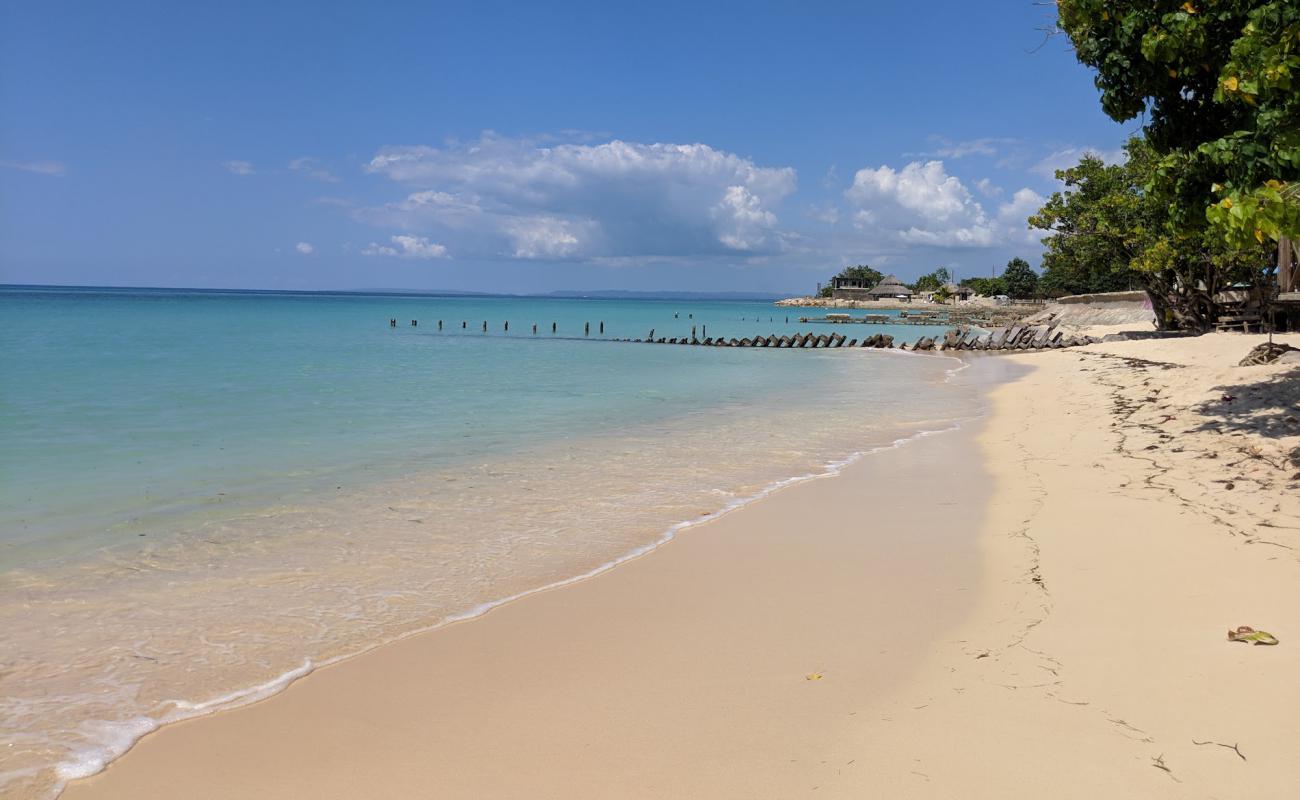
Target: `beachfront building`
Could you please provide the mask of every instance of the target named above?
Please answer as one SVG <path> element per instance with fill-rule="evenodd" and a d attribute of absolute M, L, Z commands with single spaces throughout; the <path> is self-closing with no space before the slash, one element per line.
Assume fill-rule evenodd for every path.
<path fill-rule="evenodd" d="M 868 279 L 859 277 L 845 277 L 841 275 L 833 278 L 831 282 L 832 298 L 846 300 L 864 300 L 869 299 L 868 294 L 875 284 Z"/>
<path fill-rule="evenodd" d="M 837 276 L 832 279 L 832 290 L 851 289 L 863 290 L 864 291 L 871 289 L 873 285 L 863 278 Z"/>
<path fill-rule="evenodd" d="M 855 300 L 910 300 L 915 294 L 894 275 L 889 275 L 877 283 L 872 284 L 866 279 L 855 277 L 836 277 L 831 280 L 832 299 Z"/>
<path fill-rule="evenodd" d="M 975 293 L 967 287 L 962 287 L 952 282 L 948 282 L 938 290 L 921 292 L 920 297 L 927 302 L 945 302 L 954 303 L 969 300 Z M 939 300 L 942 295 L 944 300 Z"/>
<path fill-rule="evenodd" d="M 914 293 L 894 275 L 889 275 L 874 287 L 866 292 L 867 299 L 878 300 L 905 300 L 910 301 Z"/>
<path fill-rule="evenodd" d="M 968 287 L 960 286 L 952 282 L 948 282 L 943 287 L 949 299 L 959 301 L 966 301 L 971 299 L 974 294 L 973 290 Z"/>

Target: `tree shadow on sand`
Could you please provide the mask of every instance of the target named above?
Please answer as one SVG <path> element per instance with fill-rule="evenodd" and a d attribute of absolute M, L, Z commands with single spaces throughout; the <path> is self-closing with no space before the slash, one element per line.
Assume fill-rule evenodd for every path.
<path fill-rule="evenodd" d="M 1205 419 L 1194 431 L 1237 432 L 1250 433 L 1274 439 L 1300 435 L 1300 367 L 1294 367 L 1263 380 L 1215 387 L 1217 398 L 1192 408 Z"/>

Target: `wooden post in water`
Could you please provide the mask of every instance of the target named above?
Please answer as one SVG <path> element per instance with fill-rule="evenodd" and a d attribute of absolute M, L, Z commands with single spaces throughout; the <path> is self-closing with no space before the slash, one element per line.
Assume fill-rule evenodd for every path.
<path fill-rule="evenodd" d="M 504 331 L 507 332 L 509 331 L 509 322 L 505 320 L 504 325 Z"/>
<path fill-rule="evenodd" d="M 533 335 L 537 335 L 537 324 L 533 323 L 532 327 L 532 331 Z"/>
<path fill-rule="evenodd" d="M 584 323 L 584 336 L 588 336 L 589 334 L 590 328 L 590 324 L 591 323 L 588 322 Z"/>
<path fill-rule="evenodd" d="M 707 337 L 707 325 L 703 325 L 701 335 Z"/>
<path fill-rule="evenodd" d="M 605 328 L 603 320 L 599 322 L 599 333 L 603 335 L 604 333 Z"/>
<path fill-rule="evenodd" d="M 555 334 L 557 330 L 557 323 L 553 321 L 552 326 L 552 333 Z"/>
<path fill-rule="evenodd" d="M 443 330 L 443 322 L 442 320 L 438 320 L 438 330 L 441 331 Z"/>
<path fill-rule="evenodd" d="M 482 325 L 482 331 L 486 333 L 487 331 L 487 321 L 485 320 Z"/>
<path fill-rule="evenodd" d="M 467 321 L 462 320 L 462 329 L 466 329 L 467 327 Z"/>

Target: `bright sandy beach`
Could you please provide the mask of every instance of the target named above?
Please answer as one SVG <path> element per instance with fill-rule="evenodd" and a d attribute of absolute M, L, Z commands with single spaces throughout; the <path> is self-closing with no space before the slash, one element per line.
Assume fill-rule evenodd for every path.
<path fill-rule="evenodd" d="M 100 775 L 70 785 L 65 798 L 394 797 L 1289 797 L 1300 782 L 1300 654 L 1296 613 L 1300 598 L 1300 367 L 1290 365 L 1234 366 L 1262 336 L 1219 334 L 1191 338 L 1097 344 L 1069 351 L 977 357 L 958 379 L 989 386 L 989 414 L 963 428 L 868 456 L 837 476 L 800 483 L 692 530 L 657 551 L 587 581 L 524 598 L 474 620 L 414 637 L 317 671 L 268 701 L 172 726 L 150 735 Z M 1282 642 L 1273 647 L 1228 642 L 1226 632 L 1243 624 L 1273 632 Z"/>
<path fill-rule="evenodd" d="M 1058 0 L 831 3 L 588 2 L 9 3 L 0 20 L 0 800 L 777 800 L 830 797 L 845 800 L 1297 800 L 1300 785 L 1300 0 Z"/>

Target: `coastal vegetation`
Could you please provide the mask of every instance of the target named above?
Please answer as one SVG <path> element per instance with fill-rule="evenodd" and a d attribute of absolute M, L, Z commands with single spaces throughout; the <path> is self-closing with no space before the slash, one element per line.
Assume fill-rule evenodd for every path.
<path fill-rule="evenodd" d="M 1260 285 L 1271 248 L 1265 245 L 1235 246 L 1206 223 L 1198 227 L 1178 225 L 1175 208 L 1159 193 L 1150 189 L 1160 159 L 1146 139 L 1134 136 L 1126 146 L 1124 164 L 1107 164 L 1095 156 L 1086 156 L 1077 166 L 1056 172 L 1066 189 L 1053 194 L 1041 210 L 1030 218 L 1030 226 L 1050 232 L 1045 241 L 1043 288 L 1053 294 L 1072 294 L 1142 288 L 1148 292 L 1162 327 L 1203 330 L 1211 325 L 1221 310 L 1217 295 L 1228 287 Z"/>
<path fill-rule="evenodd" d="M 969 288 L 978 295 L 989 297 L 1005 296 L 1015 299 L 1028 299 L 1040 296 L 1039 287 L 1040 278 L 1028 262 L 1017 256 L 1009 261 L 1000 276 L 987 278 L 975 277 L 962 279 L 959 285 Z"/>
<path fill-rule="evenodd" d="M 1222 311 L 1220 293 L 1227 288 L 1264 289 L 1277 269 L 1277 241 L 1300 234 L 1300 98 L 1293 79 L 1300 66 L 1300 6 L 1289 0 L 1210 0 L 1152 3 L 1135 0 L 1060 0 L 1058 26 L 1069 38 L 1080 62 L 1095 69 L 1102 108 L 1112 119 L 1122 122 L 1145 116 L 1144 134 L 1128 141 L 1123 164 L 1108 164 L 1091 155 L 1056 176 L 1065 184 L 1030 221 L 1030 226 L 1046 230 L 1043 285 L 1050 292 L 1100 291 L 1140 286 L 1149 292 L 1161 327 L 1206 330 Z"/>
<path fill-rule="evenodd" d="M 1024 299 L 1036 296 L 1038 289 L 1038 275 L 1025 260 L 1017 257 L 1008 262 L 1002 276 L 1006 294 L 1013 299 Z"/>
<path fill-rule="evenodd" d="M 884 274 L 867 265 L 863 264 L 844 268 L 820 288 L 817 297 L 831 297 L 833 292 L 833 283 L 837 280 L 857 280 L 867 287 L 875 286 L 885 279 Z M 944 286 L 952 281 L 951 271 L 945 267 L 939 267 L 931 272 L 921 276 L 915 282 L 902 284 L 914 293 L 942 292 Z"/>

